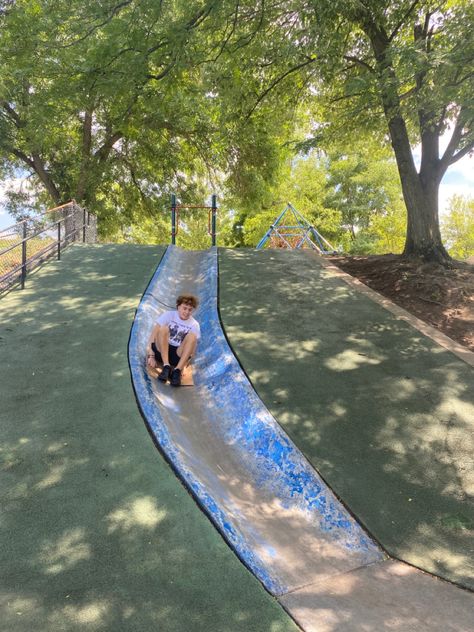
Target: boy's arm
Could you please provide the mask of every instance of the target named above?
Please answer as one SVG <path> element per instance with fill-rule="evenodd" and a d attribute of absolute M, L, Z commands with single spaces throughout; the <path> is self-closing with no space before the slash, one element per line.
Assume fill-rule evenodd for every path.
<path fill-rule="evenodd" d="M 147 355 L 152 354 L 153 352 L 151 346 L 152 342 L 154 342 L 154 336 L 156 328 L 156 325 L 155 325 L 152 330 L 149 337 L 147 344 L 146 351 Z"/>
<path fill-rule="evenodd" d="M 151 346 L 152 344 L 155 340 L 155 335 L 158 325 L 155 325 L 153 328 L 148 341 L 146 349 L 147 363 L 149 363 L 153 366 L 154 365 L 156 365 L 154 351 L 153 351 Z"/>

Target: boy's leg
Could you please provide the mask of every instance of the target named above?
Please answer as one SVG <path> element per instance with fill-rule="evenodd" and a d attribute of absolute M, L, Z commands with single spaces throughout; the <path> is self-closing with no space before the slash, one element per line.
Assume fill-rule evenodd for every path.
<path fill-rule="evenodd" d="M 155 345 L 160 353 L 163 361 L 163 366 L 169 365 L 169 352 L 168 348 L 169 342 L 169 330 L 168 326 L 158 326 L 155 328 L 155 332 L 154 339 Z"/>
<path fill-rule="evenodd" d="M 178 349 L 177 353 L 180 359 L 178 364 L 176 368 L 182 371 L 184 369 L 192 355 L 194 355 L 196 349 L 197 343 L 197 338 L 195 334 L 190 332 L 185 337 L 182 343 Z"/>

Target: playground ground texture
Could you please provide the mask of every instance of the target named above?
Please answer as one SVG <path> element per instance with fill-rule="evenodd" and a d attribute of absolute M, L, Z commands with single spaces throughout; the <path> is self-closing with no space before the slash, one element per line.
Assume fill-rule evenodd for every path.
<path fill-rule="evenodd" d="M 171 632 L 292 632 L 300 629 L 234 555 L 190 497 L 152 443 L 138 411 L 130 381 L 126 351 L 133 316 L 142 293 L 162 255 L 163 246 L 75 246 L 27 280 L 27 289 L 4 296 L 0 305 L 1 461 L 0 492 L 4 509 L 0 528 L 2 577 L 0 588 L 0 632 L 58 631 Z M 226 334 L 253 385 L 276 419 L 358 519 L 392 556 L 472 591 L 474 587 L 473 445 L 473 367 L 405 323 L 396 322 L 382 307 L 359 300 L 355 291 L 344 292 L 336 280 L 325 281 L 315 270 L 311 253 L 221 250 L 219 257 L 221 315 Z M 364 259 L 339 259 L 336 263 L 392 298 L 449 335 L 457 318 L 456 339 L 469 348 L 472 317 L 472 270 L 462 268 L 444 284 L 434 277 L 435 289 L 420 288 L 411 271 L 392 261 L 393 280 L 382 289 L 383 275 L 363 268 Z M 344 612 L 332 612 L 327 631 L 398 629 L 390 620 L 376 627 L 345 619 Z M 422 314 L 414 308 L 417 300 L 425 310 Z"/>

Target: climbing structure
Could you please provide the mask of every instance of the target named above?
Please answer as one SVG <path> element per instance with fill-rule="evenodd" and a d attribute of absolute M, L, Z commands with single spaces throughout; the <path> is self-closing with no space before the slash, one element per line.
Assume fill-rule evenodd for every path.
<path fill-rule="evenodd" d="M 336 252 L 335 248 L 326 240 L 309 221 L 290 204 L 292 203 L 287 203 L 286 207 L 272 224 L 258 244 L 256 248 L 260 249 L 264 248 L 267 243 L 273 248 L 299 249 L 307 247 L 316 250 L 321 254 L 332 254 Z"/>

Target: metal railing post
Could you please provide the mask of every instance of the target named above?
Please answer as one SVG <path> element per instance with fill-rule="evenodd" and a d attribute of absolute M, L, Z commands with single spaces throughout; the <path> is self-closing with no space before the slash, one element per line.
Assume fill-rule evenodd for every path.
<path fill-rule="evenodd" d="M 172 194 L 171 197 L 171 244 L 175 246 L 176 240 L 176 198 L 175 194 Z"/>
<path fill-rule="evenodd" d="M 58 221 L 57 224 L 57 259 L 60 260 L 61 256 L 61 221 Z"/>
<path fill-rule="evenodd" d="M 21 283 L 21 289 L 24 289 L 27 270 L 26 269 L 27 241 L 26 243 L 27 231 L 27 224 L 26 219 L 23 223 L 23 229 L 22 234 L 23 238 L 22 245 L 22 260 Z"/>
<path fill-rule="evenodd" d="M 86 241 L 86 210 L 84 207 L 83 212 L 83 243 L 87 242 Z"/>
<path fill-rule="evenodd" d="M 212 221 L 211 228 L 212 246 L 216 246 L 216 230 L 217 208 L 217 197 L 214 193 L 212 196 L 212 204 L 211 202 L 212 210 Z"/>

